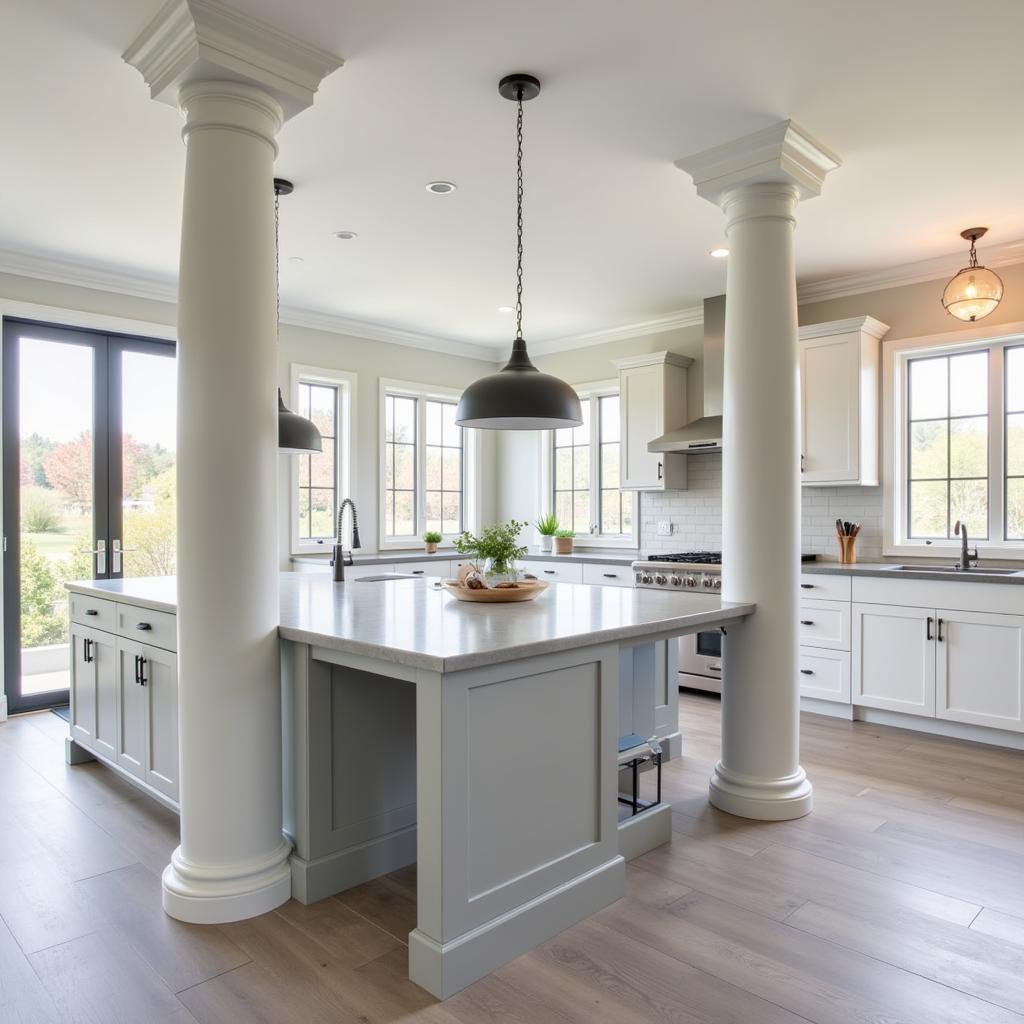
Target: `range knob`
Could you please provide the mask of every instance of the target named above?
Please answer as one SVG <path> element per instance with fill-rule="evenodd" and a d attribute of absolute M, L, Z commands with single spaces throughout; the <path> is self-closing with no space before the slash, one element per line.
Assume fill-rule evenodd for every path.
<path fill-rule="evenodd" d="M 667 585 L 667 577 L 663 574 L 660 573 L 655 576 L 655 583 L 659 585 Z"/>
<path fill-rule="evenodd" d="M 715 590 L 721 590 L 721 578 L 716 576 L 713 580 L 712 588 Z"/>
<path fill-rule="evenodd" d="M 649 574 L 644 574 L 641 581 L 645 584 L 652 584 L 652 578 Z"/>
<path fill-rule="evenodd" d="M 702 586 L 707 589 L 711 589 L 713 586 L 713 579 L 709 576 L 704 576 L 702 580 Z"/>
<path fill-rule="evenodd" d="M 682 579 L 676 575 L 671 576 L 671 584 L 678 587 L 683 583 Z"/>
<path fill-rule="evenodd" d="M 684 577 L 683 580 L 684 585 L 690 588 L 694 588 L 698 586 L 697 577 L 691 574 Z"/>

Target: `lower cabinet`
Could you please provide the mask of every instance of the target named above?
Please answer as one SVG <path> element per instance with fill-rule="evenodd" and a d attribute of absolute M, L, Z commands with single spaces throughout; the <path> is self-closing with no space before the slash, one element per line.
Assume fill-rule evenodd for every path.
<path fill-rule="evenodd" d="M 1013 731 L 1024 730 L 1024 616 L 951 610 L 938 608 L 853 604 L 853 704 Z"/>
<path fill-rule="evenodd" d="M 178 706 L 177 657 L 174 652 L 72 621 L 70 627 L 71 685 L 71 738 L 79 745 L 173 802 L 178 802 Z"/>
<path fill-rule="evenodd" d="M 800 696 L 849 704 L 851 699 L 851 658 L 849 652 L 811 647 L 800 647 L 798 661 Z"/>

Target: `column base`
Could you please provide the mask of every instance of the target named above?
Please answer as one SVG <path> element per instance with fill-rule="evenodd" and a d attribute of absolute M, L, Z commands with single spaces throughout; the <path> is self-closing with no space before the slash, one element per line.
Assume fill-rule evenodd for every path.
<path fill-rule="evenodd" d="M 722 763 L 718 762 L 710 780 L 708 801 L 717 808 L 732 815 L 756 820 L 777 821 L 792 820 L 806 815 L 813 810 L 813 788 L 803 769 L 799 767 L 792 775 L 776 779 L 747 776 L 729 772 Z"/>
<path fill-rule="evenodd" d="M 162 875 L 163 909 L 169 916 L 184 922 L 198 924 L 218 924 L 247 919 L 266 913 L 288 901 L 291 895 L 290 842 L 282 838 L 281 844 L 269 855 L 259 861 L 227 867 L 208 868 L 186 862 L 178 846 Z"/>

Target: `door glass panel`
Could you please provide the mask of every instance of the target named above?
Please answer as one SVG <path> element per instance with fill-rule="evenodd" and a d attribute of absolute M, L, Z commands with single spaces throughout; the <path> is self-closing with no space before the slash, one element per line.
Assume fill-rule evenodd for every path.
<path fill-rule="evenodd" d="M 122 472 L 123 556 L 122 573 L 124 577 L 161 576 L 175 574 L 176 539 L 175 524 L 176 487 L 176 365 L 172 348 L 167 355 L 126 350 L 121 355 Z"/>
<path fill-rule="evenodd" d="M 91 554 L 94 531 L 93 349 L 89 346 L 63 343 L 23 336 L 18 340 L 19 392 L 18 443 L 20 486 L 19 552 L 20 588 L 21 697 L 29 697 L 69 688 L 68 609 L 64 581 L 94 577 L 95 564 Z"/>

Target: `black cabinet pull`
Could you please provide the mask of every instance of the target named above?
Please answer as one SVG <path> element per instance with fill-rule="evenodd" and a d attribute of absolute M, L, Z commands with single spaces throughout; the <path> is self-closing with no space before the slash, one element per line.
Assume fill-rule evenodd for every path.
<path fill-rule="evenodd" d="M 425 574 L 425 570 L 413 570 L 412 569 L 411 574 L 416 575 L 420 575 Z"/>
<path fill-rule="evenodd" d="M 98 609 L 87 609 L 85 612 L 86 615 L 91 616 L 98 616 Z"/>
<path fill-rule="evenodd" d="M 657 478 L 660 482 L 663 478 L 663 463 L 659 460 L 657 467 Z"/>
<path fill-rule="evenodd" d="M 929 640 L 933 639 L 932 632 L 931 633 L 933 619 L 930 616 L 926 618 L 926 640 Z"/>
<path fill-rule="evenodd" d="M 85 638 L 83 641 L 83 661 L 86 663 L 90 663 L 94 660 L 91 651 L 91 646 L 94 642 L 89 638 Z"/>
<path fill-rule="evenodd" d="M 557 574 L 557 570 L 544 570 L 542 571 L 546 574 Z"/>
<path fill-rule="evenodd" d="M 800 620 L 800 624 L 806 626 L 810 626 L 814 625 L 814 620 Z"/>
<path fill-rule="evenodd" d="M 146 686 L 147 682 L 145 675 L 145 668 L 147 661 L 146 656 L 139 655 L 139 684 L 144 687 Z"/>
<path fill-rule="evenodd" d="M 618 574 L 614 573 L 603 573 L 603 577 L 606 578 L 618 578 Z"/>
<path fill-rule="evenodd" d="M 943 627 L 944 621 L 941 617 L 937 619 L 937 640 L 940 642 L 944 642 L 943 631 Z"/>
<path fill-rule="evenodd" d="M 813 589 L 815 585 L 806 583 L 801 583 L 800 585 L 801 589 Z"/>
<path fill-rule="evenodd" d="M 799 673 L 806 675 L 812 675 L 814 674 L 813 670 L 802 668 Z"/>
<path fill-rule="evenodd" d="M 148 622 L 138 622 L 135 627 L 137 630 L 148 631 L 152 630 L 152 625 Z"/>

